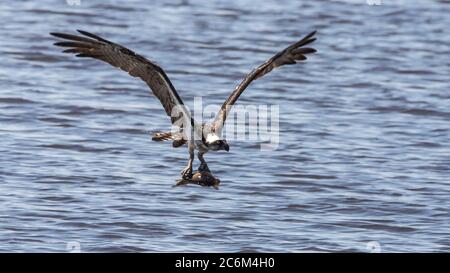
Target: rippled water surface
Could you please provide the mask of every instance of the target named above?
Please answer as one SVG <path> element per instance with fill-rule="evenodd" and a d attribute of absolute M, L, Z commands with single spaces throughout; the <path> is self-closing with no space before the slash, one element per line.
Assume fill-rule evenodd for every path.
<path fill-rule="evenodd" d="M 448 1 L 383 1 L 381 6 L 369 6 L 365 0 L 339 1 L 206 1 L 81 1 L 81 5 L 69 5 L 63 0 L 16 1 L 0 4 L 0 50 L 2 63 L 0 72 L 0 251 L 28 252 L 47 251 L 65 253 L 67 242 L 78 242 L 83 252 L 142 251 L 249 251 L 254 252 L 367 251 L 367 242 L 376 241 L 383 252 L 406 251 L 450 251 L 450 76 L 450 5 Z M 230 141 L 230 153 L 206 154 L 210 167 L 222 182 L 219 190 L 194 186 L 171 188 L 187 160 L 187 148 L 172 149 L 170 143 L 151 142 L 150 131 L 170 129 L 170 125 L 160 104 L 150 93 L 145 84 L 103 63 L 60 54 L 49 31 L 73 32 L 77 29 L 92 31 L 155 60 L 164 68 L 187 104 L 192 105 L 194 96 L 203 96 L 205 103 L 221 103 L 248 71 L 311 30 L 318 29 L 316 47 L 319 52 L 305 63 L 278 69 L 252 84 L 238 102 L 244 104 L 280 104 L 280 145 L 276 151 L 262 152 L 258 141 Z"/>

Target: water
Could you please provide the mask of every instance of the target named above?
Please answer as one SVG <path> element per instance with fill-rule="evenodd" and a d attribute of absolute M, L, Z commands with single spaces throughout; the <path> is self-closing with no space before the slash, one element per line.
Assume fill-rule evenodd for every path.
<path fill-rule="evenodd" d="M 253 1 L 158 1 L 157 5 L 146 1 L 81 1 L 81 5 L 70 6 L 64 1 L 10 1 L 1 5 L 0 123 L 0 252 L 65 252 L 68 242 L 79 243 L 82 252 L 173 251 L 249 251 L 253 252 L 368 251 L 367 245 L 379 244 L 382 252 L 450 251 L 450 141 L 450 58 L 450 6 L 448 1 L 383 1 L 381 6 L 370 6 L 364 1 L 263 1 L 255 5 Z M 60 54 L 48 32 L 74 32 L 76 28 L 92 31 L 155 60 L 164 68 L 186 103 L 191 106 L 193 96 L 203 96 L 205 103 L 221 103 L 246 73 L 276 52 L 312 30 L 318 29 L 316 47 L 319 52 L 306 63 L 282 68 L 253 83 L 238 102 L 249 104 L 281 104 L 279 149 L 261 153 L 258 141 L 231 141 L 230 153 L 208 153 L 205 159 L 222 182 L 219 190 L 194 186 L 171 188 L 187 160 L 186 148 L 172 149 L 170 143 L 151 142 L 149 131 L 169 130 L 169 123 L 158 101 L 151 96 L 145 84 L 103 63 Z"/>

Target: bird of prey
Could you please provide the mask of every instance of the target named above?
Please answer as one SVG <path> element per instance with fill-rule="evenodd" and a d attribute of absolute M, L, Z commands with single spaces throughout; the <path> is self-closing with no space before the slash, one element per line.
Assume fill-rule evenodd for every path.
<path fill-rule="evenodd" d="M 230 150 L 227 142 L 221 135 L 222 129 L 231 108 L 251 82 L 265 75 L 277 67 L 294 64 L 298 61 L 302 61 L 307 59 L 305 55 L 315 53 L 315 49 L 305 46 L 316 40 L 314 36 L 316 32 L 312 32 L 275 55 L 249 73 L 224 102 L 213 121 L 206 123 L 195 121 L 185 107 L 182 100 L 166 74 L 161 67 L 154 62 L 132 51 L 125 47 L 85 31 L 77 30 L 82 35 L 76 35 L 61 33 L 49 33 L 65 41 L 56 42 L 54 45 L 66 48 L 63 53 L 74 53 L 76 57 L 87 57 L 100 60 L 127 72 L 134 77 L 138 77 L 146 83 L 161 103 L 167 115 L 171 117 L 172 125 L 180 119 L 184 121 L 177 131 L 154 133 L 152 140 L 157 141 L 172 140 L 173 147 L 179 147 L 187 144 L 189 155 L 188 166 L 180 173 L 184 179 L 192 178 L 192 173 L 195 149 L 198 151 L 197 156 L 201 163 L 197 171 L 211 173 L 204 158 L 204 154 L 209 151 Z M 178 115 L 172 114 L 176 107 Z"/>

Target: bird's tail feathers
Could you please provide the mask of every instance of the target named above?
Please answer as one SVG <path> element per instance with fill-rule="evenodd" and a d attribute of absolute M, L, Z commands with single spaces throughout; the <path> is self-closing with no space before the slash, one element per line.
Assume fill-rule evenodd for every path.
<path fill-rule="evenodd" d="M 184 138 L 183 137 L 182 133 L 178 133 L 172 134 L 172 132 L 157 132 L 153 134 L 152 139 L 154 141 L 164 141 L 173 140 L 172 146 L 175 147 L 179 147 L 187 143 L 186 139 Z"/>
<path fill-rule="evenodd" d="M 152 139 L 154 141 L 162 141 L 173 140 L 174 138 L 171 132 L 157 132 L 153 134 Z"/>

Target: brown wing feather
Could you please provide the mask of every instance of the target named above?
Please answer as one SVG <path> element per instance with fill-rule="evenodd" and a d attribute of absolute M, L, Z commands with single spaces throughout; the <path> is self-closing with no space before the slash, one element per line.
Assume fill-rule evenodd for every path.
<path fill-rule="evenodd" d="M 65 39 L 65 41 L 55 43 L 56 46 L 64 47 L 68 47 L 63 53 L 75 53 L 77 57 L 89 57 L 104 61 L 127 72 L 134 77 L 138 77 L 147 83 L 153 93 L 161 102 L 168 116 L 171 116 L 173 108 L 178 105 L 182 106 L 183 102 L 165 73 L 158 65 L 151 61 L 120 45 L 107 40 L 86 31 L 78 30 L 84 36 L 80 36 L 62 33 L 49 33 L 52 35 L 59 38 Z M 173 123 L 179 117 L 171 117 Z"/>
<path fill-rule="evenodd" d="M 249 73 L 246 77 L 235 89 L 221 107 L 215 118 L 214 125 L 216 131 L 220 131 L 224 124 L 228 114 L 232 107 L 246 88 L 252 81 L 261 77 L 273 70 L 274 68 L 286 65 L 294 64 L 298 61 L 306 60 L 306 54 L 316 53 L 316 50 L 312 48 L 307 48 L 303 47 L 317 40 L 313 37 L 316 32 L 315 30 L 297 42 L 291 45 L 282 51 L 278 53 L 261 65 Z"/>

